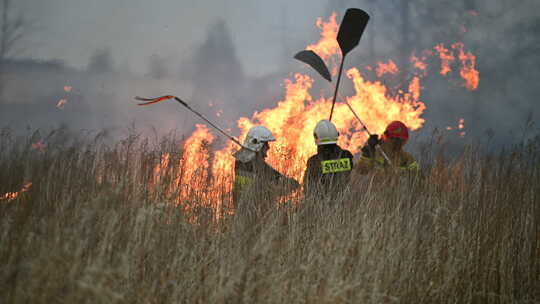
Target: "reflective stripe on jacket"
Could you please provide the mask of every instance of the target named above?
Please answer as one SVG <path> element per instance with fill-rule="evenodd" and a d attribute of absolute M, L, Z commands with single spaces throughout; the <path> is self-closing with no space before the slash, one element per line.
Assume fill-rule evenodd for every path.
<path fill-rule="evenodd" d="M 309 158 L 304 176 L 304 195 L 312 194 L 314 192 L 320 192 L 327 193 L 340 190 L 348 184 L 351 172 L 353 168 L 353 156 L 350 151 L 342 149 L 337 145 L 333 144 L 329 145 L 323 145 L 318 147 L 318 153 Z"/>
<path fill-rule="evenodd" d="M 367 157 L 363 155 L 360 158 L 358 162 L 358 166 L 361 173 L 365 174 L 373 169 L 381 169 L 390 168 L 391 166 L 381 154 L 377 152 L 374 157 Z M 398 157 L 391 158 L 393 165 L 400 169 L 404 171 L 414 172 L 420 170 L 419 165 L 412 155 L 404 151 L 399 153 Z"/>

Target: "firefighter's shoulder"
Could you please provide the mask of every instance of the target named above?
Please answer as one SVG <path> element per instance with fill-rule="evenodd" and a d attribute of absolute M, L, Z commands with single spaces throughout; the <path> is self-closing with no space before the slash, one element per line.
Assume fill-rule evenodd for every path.
<path fill-rule="evenodd" d="M 307 163 L 307 168 L 311 168 L 316 166 L 318 165 L 320 161 L 319 156 L 318 154 L 315 154 L 308 158 Z"/>

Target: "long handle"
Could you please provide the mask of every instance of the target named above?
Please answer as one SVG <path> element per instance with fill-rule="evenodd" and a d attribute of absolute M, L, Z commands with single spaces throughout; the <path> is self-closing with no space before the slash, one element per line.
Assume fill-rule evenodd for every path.
<path fill-rule="evenodd" d="M 363 128 L 368 134 L 370 136 L 372 135 L 365 124 L 362 121 L 353 109 L 351 105 L 345 100 L 345 103 L 353 114 L 363 127 Z M 390 165 L 393 166 L 392 162 L 382 148 L 377 144 L 375 147 L 383 156 Z"/>
<path fill-rule="evenodd" d="M 165 95 L 160 97 L 154 98 L 149 98 L 135 97 L 136 100 L 145 101 L 144 103 L 139 103 L 138 105 L 144 106 L 156 103 L 161 101 L 173 99 L 175 100 L 185 107 L 190 111 L 195 114 L 217 130 L 225 136 L 241 147 L 248 150 L 255 152 L 257 152 L 241 144 L 236 138 L 232 136 L 206 118 L 206 117 L 190 107 L 186 102 L 175 96 L 171 95 Z"/>
<path fill-rule="evenodd" d="M 246 149 L 251 150 L 243 145 L 234 137 L 225 132 L 225 131 L 218 126 L 213 123 L 204 116 L 195 110 L 193 109 L 186 103 L 177 97 L 174 97 L 174 99 L 183 105 L 189 110 L 198 116 L 217 130 L 241 147 Z"/>
<path fill-rule="evenodd" d="M 330 122 L 332 120 L 333 112 L 337 96 L 343 69 L 345 58 L 345 53 L 342 57 L 340 67 L 337 81 L 333 98 L 330 116 L 329 118 Z"/>

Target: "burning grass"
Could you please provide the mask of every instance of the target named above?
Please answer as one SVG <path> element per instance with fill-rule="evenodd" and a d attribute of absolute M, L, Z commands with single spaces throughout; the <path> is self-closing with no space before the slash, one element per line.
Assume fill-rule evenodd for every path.
<path fill-rule="evenodd" d="M 181 151 L 177 140 L 170 138 L 152 144 L 134 134 L 112 145 L 98 140 L 79 140 L 60 132 L 50 135 L 45 150 L 31 149 L 36 136 L 20 139 L 3 130 L 0 140 L 0 194 L 17 191 L 27 182 L 32 182 L 32 187 L 9 202 L 0 201 L 0 285 L 0 298 L 7 303 L 268 303 L 448 303 L 531 303 L 540 301 L 540 150 L 538 141 L 495 156 L 484 156 L 470 148 L 457 160 L 449 162 L 427 150 L 419 162 L 434 164 L 425 167 L 421 177 L 358 179 L 343 196 L 331 200 L 318 195 L 295 204 L 285 202 L 275 206 L 256 195 L 245 207 L 268 206 L 257 216 L 230 216 L 226 205 L 216 209 L 215 199 L 227 201 L 228 191 L 210 195 L 212 177 L 195 172 L 196 178 L 183 175 Z"/>

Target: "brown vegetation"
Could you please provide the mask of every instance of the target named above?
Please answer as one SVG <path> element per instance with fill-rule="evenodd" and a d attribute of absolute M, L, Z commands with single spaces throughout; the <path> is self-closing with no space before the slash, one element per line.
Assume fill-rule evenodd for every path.
<path fill-rule="evenodd" d="M 113 145 L 78 140 L 55 133 L 44 150 L 32 150 L 33 138 L 19 139 L 4 130 L 0 137 L 0 194 L 16 191 L 27 182 L 32 182 L 32 188 L 11 201 L 0 201 L 0 301 L 6 303 L 473 303 L 537 303 L 540 299 L 540 152 L 537 141 L 497 156 L 484 156 L 470 149 L 458 160 L 450 162 L 437 158 L 430 167 L 424 165 L 422 176 L 406 176 L 373 183 L 369 178 L 361 179 L 340 197 L 326 198 L 320 196 L 269 208 L 258 217 L 226 216 L 218 220 L 206 193 L 190 193 L 189 209 L 173 204 L 172 194 L 165 191 L 175 179 L 164 176 L 154 187 L 153 169 L 160 163 L 162 152 L 173 152 L 177 144 L 170 139 L 153 146 L 133 135 Z M 255 195 L 250 205 L 262 205 Z"/>

